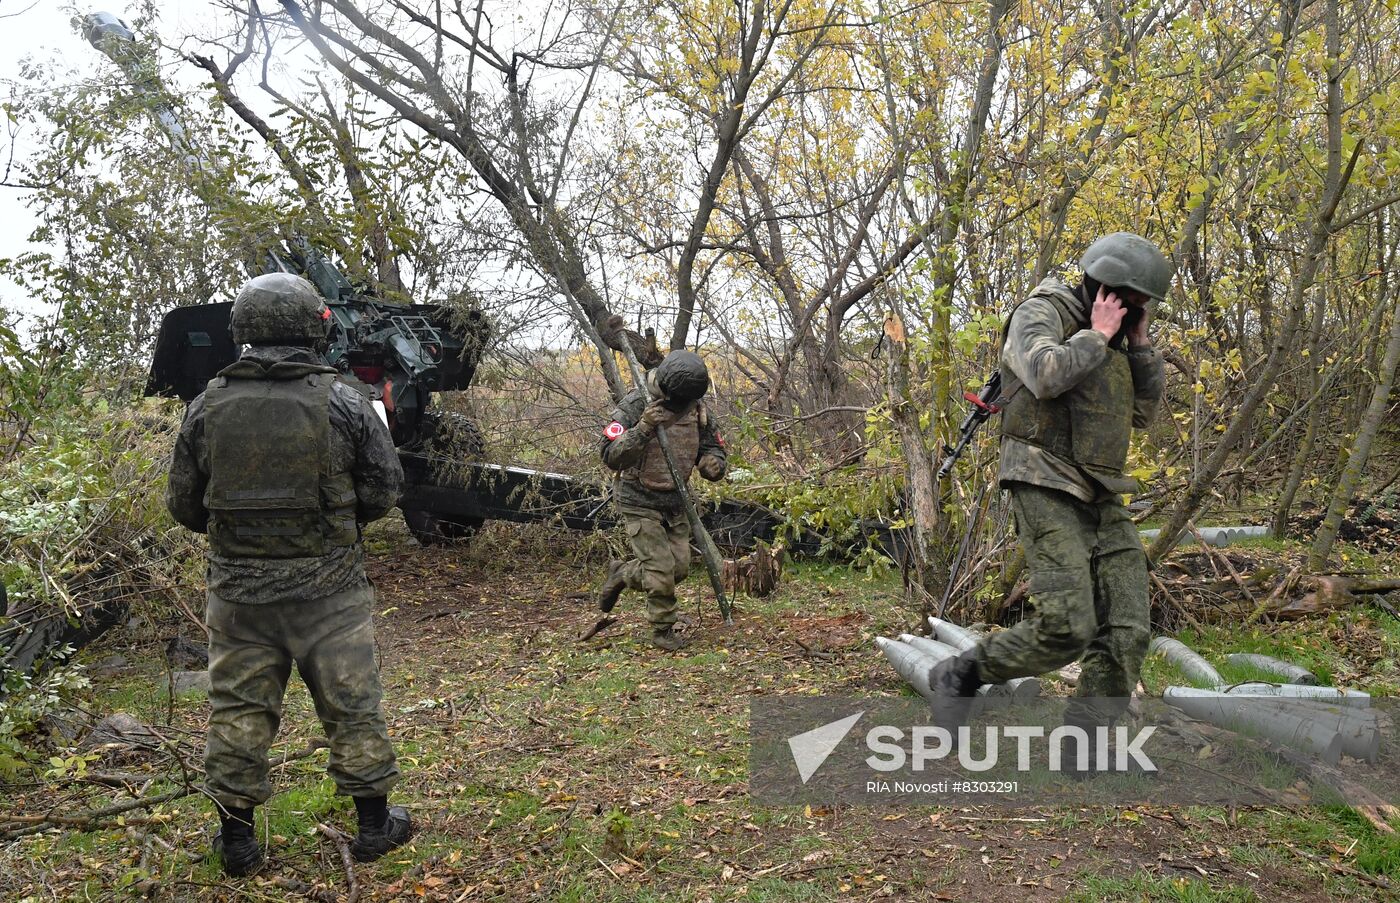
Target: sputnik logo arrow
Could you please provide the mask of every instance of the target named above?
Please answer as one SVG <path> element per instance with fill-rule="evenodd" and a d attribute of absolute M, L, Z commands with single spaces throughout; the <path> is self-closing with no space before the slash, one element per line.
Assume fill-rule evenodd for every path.
<path fill-rule="evenodd" d="M 790 737 L 787 741 L 803 784 L 807 783 L 810 778 L 821 766 L 864 714 L 863 711 L 806 732 Z"/>

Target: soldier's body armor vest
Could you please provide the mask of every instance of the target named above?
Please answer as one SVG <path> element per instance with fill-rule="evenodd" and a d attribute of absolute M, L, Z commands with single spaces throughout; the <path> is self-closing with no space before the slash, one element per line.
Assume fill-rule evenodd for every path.
<path fill-rule="evenodd" d="M 1062 460 L 1075 465 L 1113 491 L 1131 491 L 1137 485 L 1123 475 L 1131 438 L 1134 398 L 1132 371 L 1125 353 L 1110 347 L 1103 362 L 1072 388 L 1056 398 L 1038 400 L 1009 368 L 1002 366 L 1003 393 L 1008 400 L 1002 412 L 1002 434 L 1045 449 Z M 1063 323 L 1065 339 L 1087 326 L 1081 300 L 1066 286 L 1047 279 L 1027 298 L 1044 298 L 1054 305 Z M 1011 319 L 1008 315 L 1002 338 L 1008 335 Z"/>
<path fill-rule="evenodd" d="M 706 422 L 707 416 L 702 403 L 697 402 L 671 425 L 665 428 L 665 433 L 683 482 L 688 481 L 699 454 L 701 428 Z M 660 442 L 657 438 L 652 438 L 645 447 L 641 461 L 634 467 L 624 472 L 623 478 L 638 481 L 644 488 L 654 491 L 674 491 L 677 487 L 671 476 Z"/>
<path fill-rule="evenodd" d="M 329 403 L 337 372 L 327 366 L 283 361 L 266 368 L 253 361 L 237 361 L 209 382 L 206 392 L 205 436 L 208 447 L 210 473 L 204 503 L 210 514 L 208 535 L 212 550 L 227 557 L 296 558 L 320 556 L 337 546 L 353 546 L 358 540 L 355 487 L 350 472 L 332 472 Z"/>

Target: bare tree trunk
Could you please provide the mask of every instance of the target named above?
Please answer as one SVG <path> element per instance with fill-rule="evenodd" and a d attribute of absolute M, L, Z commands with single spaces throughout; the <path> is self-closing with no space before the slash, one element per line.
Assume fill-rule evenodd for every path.
<path fill-rule="evenodd" d="M 318 80 L 318 84 L 333 138 L 333 143 L 345 177 L 356 211 L 364 222 L 368 235 L 368 252 L 374 268 L 373 273 L 381 291 L 386 292 L 392 297 L 404 298 L 404 285 L 396 251 L 390 239 L 385 221 L 387 213 L 375 209 L 371 189 L 360 165 L 354 139 L 345 120 L 338 113 L 329 92 Z"/>
<path fill-rule="evenodd" d="M 1342 521 L 1369 457 L 1372 444 L 1385 417 L 1397 368 L 1400 364 L 1400 308 L 1393 312 L 1389 337 L 1368 407 L 1362 417 L 1356 434 L 1349 446 L 1350 451 L 1346 463 L 1333 490 L 1328 510 L 1314 540 L 1308 559 L 1308 568 L 1315 572 L 1323 569 L 1335 543 Z M 1389 299 L 1389 280 L 1382 273 L 1379 305 L 1385 305 Z"/>
<path fill-rule="evenodd" d="M 341 234 L 331 227 L 332 221 L 321 200 L 322 191 L 302 166 L 279 133 L 263 118 L 246 105 L 231 85 L 236 70 L 252 56 L 256 38 L 255 9 L 250 8 L 245 20 L 244 44 L 222 71 L 212 58 L 192 53 L 184 55 L 187 60 L 210 74 L 216 93 L 227 108 L 257 133 L 274 153 L 296 185 L 307 210 L 324 232 L 320 239 L 338 254 L 351 274 L 362 277 L 366 274 L 361 262 L 344 243 Z"/>
<path fill-rule="evenodd" d="M 1292 349 L 1306 306 L 1306 293 L 1314 283 L 1332 234 L 1332 223 L 1362 150 L 1362 143 L 1358 141 L 1349 160 L 1342 161 L 1342 69 L 1340 58 L 1339 0 L 1327 0 L 1326 23 L 1329 62 L 1326 116 L 1327 138 L 1327 163 L 1321 202 L 1310 229 L 1309 239 L 1291 284 L 1287 316 L 1276 336 L 1269 355 L 1220 440 L 1190 484 L 1148 552 L 1152 559 L 1158 559 L 1172 549 L 1190 522 L 1202 508 L 1211 489 L 1229 457 L 1244 435 L 1260 405 L 1273 392 L 1275 380 Z"/>
<path fill-rule="evenodd" d="M 678 308 L 670 343 L 672 349 L 684 348 L 688 340 L 697 294 L 693 276 L 696 260 L 717 200 L 718 191 L 740 138 L 740 130 L 748 94 L 763 64 L 757 57 L 768 8 L 765 0 L 757 0 L 743 38 L 739 56 L 739 71 L 735 80 L 734 94 L 718 124 L 716 149 L 700 193 L 698 207 L 681 254 L 677 271 Z"/>
<path fill-rule="evenodd" d="M 906 464 L 906 493 L 914 536 L 912 559 L 915 580 L 906 583 L 921 593 L 921 603 L 925 608 L 940 590 L 939 581 L 946 579 L 946 562 L 936 561 L 939 518 L 938 492 L 926 439 L 920 425 L 920 406 L 915 403 L 910 383 L 909 353 L 903 320 L 898 311 L 899 302 L 892 300 L 892 309 L 885 322 L 884 333 L 888 347 L 887 370 L 887 391 L 891 414 Z"/>
<path fill-rule="evenodd" d="M 910 389 L 911 369 L 903 319 L 896 301 L 885 323 L 885 335 L 888 342 L 887 391 L 906 466 L 906 486 L 915 533 L 913 556 L 924 608 L 945 589 L 948 576 L 946 552 L 951 546 L 950 519 L 942 518 L 929 438 L 938 428 L 937 417 L 930 418 L 927 434 L 920 422 L 921 411 L 913 401 Z M 991 106 L 993 91 L 1001 65 L 1003 46 L 1001 26 L 1015 0 L 992 0 L 989 10 L 986 44 L 968 121 L 953 173 L 942 195 L 937 228 L 926 241 L 932 261 L 933 300 L 939 312 L 935 316 L 931 341 L 948 346 L 958 238 L 971 198 L 970 186 Z M 942 362 L 934 361 L 934 411 L 950 419 L 948 397 L 951 393 L 952 361 L 946 357 Z"/>
<path fill-rule="evenodd" d="M 1313 404 L 1310 409 L 1302 442 L 1298 448 L 1277 502 L 1271 528 L 1271 534 L 1276 537 L 1283 537 L 1287 529 L 1287 523 L 1297 492 L 1301 485 L 1307 464 L 1311 459 L 1316 437 L 1326 405 Z M 1321 339 L 1326 311 L 1326 297 L 1324 292 L 1318 291 L 1309 341 L 1308 358 L 1311 371 L 1311 388 L 1315 394 L 1324 380 L 1330 380 L 1335 370 L 1324 375 L 1319 372 Z"/>
<path fill-rule="evenodd" d="M 389 106 L 401 118 L 459 153 L 507 214 L 540 272 L 555 280 L 561 293 L 574 303 L 591 329 L 608 349 L 620 350 L 624 333 L 645 365 L 652 366 L 660 359 L 654 340 L 648 344 L 642 336 L 623 330 L 621 320 L 613 315 L 589 278 L 576 223 L 538 188 L 522 187 L 493 155 L 496 142 L 489 142 L 476 130 L 467 111 L 450 96 L 438 64 L 428 59 L 418 47 L 378 26 L 350 0 L 324 0 L 304 10 L 298 0 L 280 0 L 283 10 L 325 61 L 350 81 Z M 415 80 L 387 67 L 378 56 L 332 30 L 321 17 L 325 8 L 333 9 L 365 37 L 389 49 L 412 67 L 418 76 Z M 432 114 L 406 92 L 394 89 L 405 85 L 429 99 L 439 115 Z M 603 366 L 614 394 L 623 390 L 615 363 L 610 368 L 605 361 Z M 494 56 L 490 62 L 504 75 L 510 76 L 510 64 Z M 349 56 L 336 51 L 345 47 Z M 480 56 L 491 49 L 475 51 Z"/>
<path fill-rule="evenodd" d="M 675 350 L 686 346 L 698 296 L 694 278 L 695 265 L 712 215 L 717 204 L 720 187 L 737 149 L 758 118 L 778 97 L 806 60 L 825 42 L 828 29 L 835 23 L 841 9 L 839 4 L 832 5 L 820 25 L 808 31 L 806 44 L 796 51 L 788 69 L 779 77 L 773 90 L 750 106 L 749 97 L 756 81 L 773 59 L 775 47 L 784 35 L 785 24 L 794 0 L 779 0 L 770 21 L 768 0 L 756 0 L 745 26 L 734 78 L 732 96 L 728 97 L 724 112 L 716 124 L 717 137 L 716 148 L 705 178 L 677 268 L 677 288 L 678 308 L 669 346 Z M 741 2 L 734 5 L 742 18 L 748 4 Z"/>

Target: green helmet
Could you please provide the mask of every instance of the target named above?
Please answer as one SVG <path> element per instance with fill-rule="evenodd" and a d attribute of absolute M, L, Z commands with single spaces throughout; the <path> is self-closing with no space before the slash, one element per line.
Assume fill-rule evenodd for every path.
<path fill-rule="evenodd" d="M 1117 232 L 1097 238 L 1081 256 L 1079 266 L 1084 273 L 1106 286 L 1131 288 L 1159 300 L 1163 299 L 1171 283 L 1173 272 L 1172 265 L 1153 243 L 1133 233 Z"/>
<path fill-rule="evenodd" d="M 684 349 L 669 352 L 655 371 L 657 385 L 668 400 L 680 403 L 688 403 L 701 399 L 709 389 L 710 380 L 706 365 L 698 354 Z"/>
<path fill-rule="evenodd" d="M 323 299 L 307 279 L 287 273 L 272 273 L 255 277 L 244 284 L 235 298 L 231 316 L 232 336 L 236 344 L 314 346 L 326 340 L 331 314 Z"/>

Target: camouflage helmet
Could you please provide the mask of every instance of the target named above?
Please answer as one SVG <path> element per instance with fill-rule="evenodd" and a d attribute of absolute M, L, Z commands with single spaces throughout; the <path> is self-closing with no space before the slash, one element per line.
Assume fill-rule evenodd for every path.
<path fill-rule="evenodd" d="M 698 354 L 684 350 L 676 350 L 668 353 L 656 370 L 656 384 L 668 400 L 679 402 L 691 402 L 702 398 L 708 390 L 710 382 L 709 375 L 705 364 Z"/>
<path fill-rule="evenodd" d="M 313 346 L 325 341 L 331 314 L 323 299 L 307 279 L 287 273 L 273 273 L 258 276 L 245 283 L 236 296 L 231 315 L 232 336 L 236 344 Z"/>
<path fill-rule="evenodd" d="M 1082 272 L 1106 286 L 1131 288 L 1159 300 L 1163 299 L 1171 283 L 1173 272 L 1172 265 L 1153 243 L 1133 233 L 1115 232 L 1098 238 L 1086 249 L 1079 262 Z"/>

